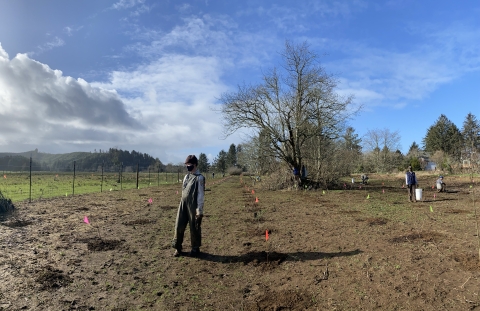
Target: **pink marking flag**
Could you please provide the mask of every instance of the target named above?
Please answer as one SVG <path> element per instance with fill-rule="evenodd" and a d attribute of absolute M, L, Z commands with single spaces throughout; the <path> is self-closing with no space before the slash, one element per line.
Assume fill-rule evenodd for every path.
<path fill-rule="evenodd" d="M 4 179 L 8 178 L 7 177 L 5 173 L 4 175 Z"/>
<path fill-rule="evenodd" d="M 267 242 L 269 238 L 269 236 L 268 229 L 267 231 L 266 229 L 265 236 Z"/>
<path fill-rule="evenodd" d="M 436 198 L 436 194 L 434 192 L 434 200 Z"/>
<path fill-rule="evenodd" d="M 255 192 L 253 188 L 251 193 L 254 194 L 255 194 Z"/>
<path fill-rule="evenodd" d="M 152 204 L 153 201 L 152 198 L 149 198 L 148 203 L 151 204 Z"/>
<path fill-rule="evenodd" d="M 90 223 L 87 216 L 84 216 L 84 221 L 86 224 L 90 224 Z"/>
<path fill-rule="evenodd" d="M 385 193 L 385 191 L 386 190 L 382 189 L 382 193 Z"/>

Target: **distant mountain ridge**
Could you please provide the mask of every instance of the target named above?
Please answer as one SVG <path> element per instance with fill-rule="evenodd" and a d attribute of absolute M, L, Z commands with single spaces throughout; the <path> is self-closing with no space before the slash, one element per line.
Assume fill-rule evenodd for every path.
<path fill-rule="evenodd" d="M 160 160 L 145 153 L 140 153 L 134 150 L 131 152 L 115 148 L 111 148 L 106 152 L 76 152 L 61 154 L 40 153 L 37 149 L 31 151 L 16 153 L 0 153 L 0 170 L 7 171 L 21 171 L 28 170 L 30 165 L 30 156 L 32 159 L 32 170 L 39 171 L 68 171 L 73 170 L 73 163 L 75 160 L 75 169 L 79 171 L 96 171 L 100 169 L 103 164 L 105 171 L 114 170 L 118 171 L 122 167 L 134 167 L 139 166 L 141 171 L 149 168 L 162 171 L 165 167 Z"/>

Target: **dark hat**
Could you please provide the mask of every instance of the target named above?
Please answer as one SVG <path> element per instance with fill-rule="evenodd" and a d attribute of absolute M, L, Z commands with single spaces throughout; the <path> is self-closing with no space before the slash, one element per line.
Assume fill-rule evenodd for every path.
<path fill-rule="evenodd" d="M 191 155 L 187 156 L 187 157 L 185 161 L 185 165 L 186 164 L 198 165 L 198 160 L 195 155 Z"/>

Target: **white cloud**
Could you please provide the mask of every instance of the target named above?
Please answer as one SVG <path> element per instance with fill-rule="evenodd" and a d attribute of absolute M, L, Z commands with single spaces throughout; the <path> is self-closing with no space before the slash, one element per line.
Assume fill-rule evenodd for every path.
<path fill-rule="evenodd" d="M 4 146 L 23 145 L 51 146 L 61 144 L 67 146 L 73 144 L 86 144 L 92 141 L 116 141 L 131 138 L 131 132 L 140 130 L 144 127 L 127 113 L 125 105 L 116 93 L 95 87 L 83 80 L 65 76 L 58 70 L 53 70 L 46 65 L 31 59 L 25 54 L 19 54 L 10 60 L 7 54 L 0 45 L 0 140 Z"/>
<path fill-rule="evenodd" d="M 36 52 L 28 53 L 31 55 L 39 53 L 41 53 L 54 49 L 54 48 L 63 46 L 65 44 L 64 40 L 58 37 L 54 37 L 53 39 L 37 47 L 38 52 Z"/>
<path fill-rule="evenodd" d="M 446 29 L 421 33 L 426 37 L 424 42 L 405 51 L 394 51 L 366 46 L 362 44 L 350 42 L 337 42 L 335 48 L 344 53 L 348 51 L 347 57 L 340 60 L 329 63 L 328 66 L 336 71 L 340 71 L 342 76 L 341 84 L 342 92 L 349 91 L 357 96 L 357 100 L 368 106 L 390 106 L 396 109 L 406 107 L 408 102 L 425 99 L 433 92 L 443 85 L 455 80 L 468 72 L 480 70 L 480 46 L 476 43 L 480 41 L 480 31 L 456 26 L 452 26 Z M 381 96 L 371 96 L 376 94 Z"/>
<path fill-rule="evenodd" d="M 84 27 L 82 26 L 74 27 L 66 26 L 65 28 L 64 26 L 63 32 L 67 34 L 68 36 L 72 36 L 74 33 L 75 32 L 76 32 L 82 29 Z"/>
<path fill-rule="evenodd" d="M 128 9 L 133 7 L 139 4 L 142 4 L 146 1 L 144 0 L 120 0 L 112 5 L 112 8 L 118 10 L 124 9 Z"/>
<path fill-rule="evenodd" d="M 222 132 L 220 117 L 211 109 L 215 104 L 216 99 L 228 88 L 221 82 L 222 67 L 219 61 L 212 57 L 173 55 L 166 55 L 146 65 L 140 66 L 132 71 L 117 71 L 112 73 L 108 83 L 96 83 L 95 86 L 112 89 L 122 95 L 132 114 L 137 116 L 149 130 L 138 134 L 138 141 L 144 144 L 155 144 L 158 148 L 172 150 L 180 150 L 190 146 L 195 146 L 201 140 L 202 146 L 212 146 L 224 144 L 218 140 Z"/>
<path fill-rule="evenodd" d="M 167 53 L 176 53 L 174 54 L 214 57 L 222 61 L 225 66 L 236 66 L 242 68 L 269 68 L 271 62 L 277 55 L 278 47 L 282 47 L 283 39 L 280 40 L 266 30 L 260 30 L 256 32 L 249 32 L 241 30 L 234 20 L 227 16 L 215 16 L 205 15 L 201 16 L 192 16 L 183 19 L 181 24 L 175 26 L 168 34 L 156 29 L 137 28 L 131 35 L 141 41 L 124 49 L 128 52 L 133 52 L 149 60 L 154 60 Z"/>
<path fill-rule="evenodd" d="M 312 1 L 303 1 L 299 2 L 294 5 L 288 5 L 276 4 L 265 6 L 261 5 L 253 8 L 246 8 L 237 13 L 241 15 L 255 15 L 259 17 L 259 21 L 264 28 L 267 20 L 269 25 L 274 25 L 276 31 L 280 30 L 288 34 L 295 33 L 303 33 L 315 29 L 319 29 L 327 27 L 334 27 L 335 24 L 341 23 L 341 19 L 335 20 L 334 18 L 340 18 L 344 19 L 349 17 L 354 13 L 365 9 L 367 6 L 366 2 L 360 0 L 344 2 L 334 1 L 322 1 L 316 0 Z"/>

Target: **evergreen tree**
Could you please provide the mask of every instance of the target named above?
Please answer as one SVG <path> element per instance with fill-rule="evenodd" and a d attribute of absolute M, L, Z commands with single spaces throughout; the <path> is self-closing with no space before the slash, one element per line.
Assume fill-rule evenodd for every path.
<path fill-rule="evenodd" d="M 236 144 L 231 144 L 228 151 L 227 156 L 226 163 L 227 161 L 227 167 L 229 167 L 236 166 L 237 162 L 237 149 L 235 145 Z"/>
<path fill-rule="evenodd" d="M 214 160 L 213 165 L 217 171 L 222 172 L 220 173 L 225 173 L 227 168 L 227 153 L 223 150 L 221 150 L 218 155 Z"/>
<path fill-rule="evenodd" d="M 342 135 L 339 143 L 340 147 L 338 151 L 339 153 L 338 161 L 342 161 L 343 165 L 338 165 L 344 168 L 343 174 L 349 174 L 359 169 L 360 164 L 361 160 L 361 150 L 362 148 L 360 144 L 361 140 L 355 132 L 355 130 L 351 127 L 347 127 L 344 134 Z M 340 164 L 339 162 L 336 163 Z"/>
<path fill-rule="evenodd" d="M 466 117 L 464 123 L 463 122 L 462 134 L 465 146 L 464 150 L 468 156 L 469 155 L 477 151 L 480 147 L 480 124 L 476 118 L 473 114 L 469 113 Z"/>
<path fill-rule="evenodd" d="M 198 160 L 198 170 L 199 168 L 200 172 L 205 173 L 209 172 L 210 168 L 210 163 L 209 165 L 208 159 L 205 153 L 200 153 Z"/>
<path fill-rule="evenodd" d="M 362 148 L 360 144 L 361 140 L 355 132 L 354 128 L 352 127 L 347 127 L 347 128 L 344 135 L 342 136 L 345 150 L 353 151 L 359 154 L 360 154 Z"/>
<path fill-rule="evenodd" d="M 407 154 L 409 156 L 419 156 L 420 152 L 420 148 L 418 144 L 414 141 L 411 145 Z"/>
<path fill-rule="evenodd" d="M 426 135 L 423 140 L 424 147 L 425 151 L 432 153 L 439 150 L 457 159 L 460 158 L 460 154 L 461 148 L 463 144 L 463 138 L 461 133 L 457 126 L 444 115 L 442 114 L 435 123 L 427 131 Z"/>

